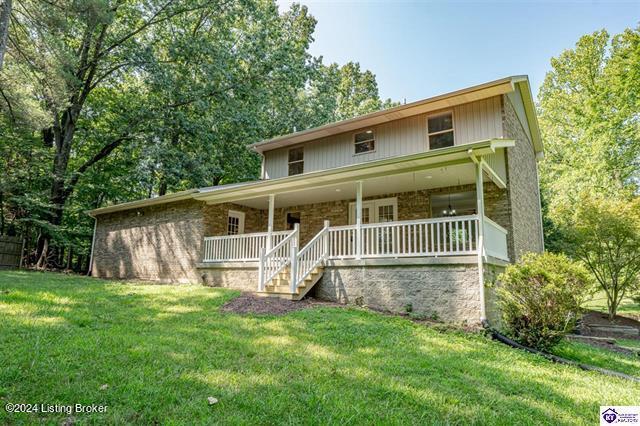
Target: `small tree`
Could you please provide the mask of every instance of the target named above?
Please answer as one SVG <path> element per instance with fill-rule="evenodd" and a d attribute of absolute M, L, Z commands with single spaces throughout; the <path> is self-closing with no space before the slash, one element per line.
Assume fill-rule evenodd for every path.
<path fill-rule="evenodd" d="M 497 290 L 499 304 L 507 333 L 522 344 L 542 350 L 547 350 L 559 342 L 565 334 L 574 328 L 589 286 L 589 277 L 587 271 L 564 255 L 549 253 L 538 254 L 528 253 L 516 264 L 508 266 L 498 279 L 502 284 Z"/>
<path fill-rule="evenodd" d="M 583 262 L 593 275 L 599 286 L 606 293 L 609 319 L 614 320 L 618 307 L 623 298 L 638 289 L 640 269 L 640 197 L 619 198 L 594 196 L 589 194 L 582 194 L 579 202 L 564 211 L 563 217 L 560 222 L 568 239 L 568 251 Z"/>

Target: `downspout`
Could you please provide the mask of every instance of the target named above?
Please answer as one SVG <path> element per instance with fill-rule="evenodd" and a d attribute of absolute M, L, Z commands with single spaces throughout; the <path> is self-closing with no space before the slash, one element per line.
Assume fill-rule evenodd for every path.
<path fill-rule="evenodd" d="M 90 257 L 89 267 L 86 275 L 91 277 L 92 273 L 93 267 L 94 254 L 95 240 L 97 225 L 97 217 L 94 217 L 94 226 L 92 240 L 91 248 Z"/>
<path fill-rule="evenodd" d="M 538 163 L 543 157 L 542 152 L 536 153 L 536 180 L 538 192 L 537 194 L 539 203 L 539 214 L 541 237 L 541 242 L 542 252 L 546 251 L 545 250 L 544 233 L 543 221 L 542 210 L 541 200 L 540 183 L 538 169 Z"/>
<path fill-rule="evenodd" d="M 485 323 L 487 319 L 486 314 L 485 288 L 484 277 L 484 205 L 482 160 L 477 158 L 472 149 L 469 149 L 468 153 L 476 168 L 476 190 L 477 204 L 478 226 L 477 256 L 478 278 L 479 297 L 480 307 L 480 322 Z"/>

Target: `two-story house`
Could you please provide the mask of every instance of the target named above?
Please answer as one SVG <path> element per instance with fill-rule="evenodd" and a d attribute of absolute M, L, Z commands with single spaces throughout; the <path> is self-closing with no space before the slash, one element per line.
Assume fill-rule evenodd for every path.
<path fill-rule="evenodd" d="M 96 277 L 203 283 L 255 292 L 262 295 L 299 299 L 311 291 L 318 298 L 355 303 L 397 312 L 410 310 L 448 320 L 476 322 L 493 313 L 493 298 L 486 285 L 507 263 L 517 260 L 524 252 L 544 250 L 536 160 L 542 156 L 542 144 L 527 76 L 514 76 L 350 119 L 256 143 L 248 147 L 262 155 L 261 180 L 192 190 L 98 209 L 89 212 L 96 219 L 91 270 Z"/>

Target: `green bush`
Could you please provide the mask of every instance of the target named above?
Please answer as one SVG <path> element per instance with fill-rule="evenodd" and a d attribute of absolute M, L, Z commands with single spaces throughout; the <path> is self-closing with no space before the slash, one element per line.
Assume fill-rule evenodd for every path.
<path fill-rule="evenodd" d="M 560 341 L 565 334 L 573 330 L 581 310 L 580 306 L 589 292 L 589 276 L 586 270 L 563 255 L 548 253 L 538 254 L 528 253 L 516 264 L 508 266 L 498 279 L 501 283 L 497 290 L 498 300 L 507 334 L 522 344 L 541 350 L 548 350 Z"/>

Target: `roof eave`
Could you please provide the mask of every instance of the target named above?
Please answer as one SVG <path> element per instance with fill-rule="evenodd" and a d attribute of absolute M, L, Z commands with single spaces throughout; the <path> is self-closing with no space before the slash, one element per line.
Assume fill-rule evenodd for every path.
<path fill-rule="evenodd" d="M 128 202 L 114 205 L 86 211 L 84 212 L 94 218 L 99 215 L 138 208 L 141 208 L 166 203 L 191 199 L 193 194 L 198 192 L 198 189 L 191 189 L 158 197 Z"/>
<path fill-rule="evenodd" d="M 514 80 L 515 85 L 517 86 L 524 104 L 525 112 L 535 152 L 538 159 L 542 158 L 544 154 L 544 148 L 540 129 L 537 116 L 535 102 L 534 102 L 528 77 L 526 76 L 522 76 Z"/>
<path fill-rule="evenodd" d="M 341 133 L 355 130 L 415 115 L 450 107 L 455 105 L 473 101 L 476 96 L 480 99 L 510 92 L 515 91 L 515 83 L 523 80 L 528 81 L 526 76 L 519 75 L 507 77 L 478 85 L 388 109 L 379 111 L 353 118 L 278 137 L 248 145 L 251 150 L 261 153 L 268 150 L 310 141 Z"/>

